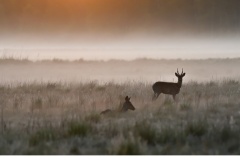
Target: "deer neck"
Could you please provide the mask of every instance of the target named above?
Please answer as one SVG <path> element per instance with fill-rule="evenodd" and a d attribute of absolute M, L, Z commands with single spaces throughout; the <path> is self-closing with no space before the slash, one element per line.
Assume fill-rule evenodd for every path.
<path fill-rule="evenodd" d="M 177 83 L 179 87 L 180 89 L 182 85 L 182 78 L 178 78 L 178 83 Z"/>

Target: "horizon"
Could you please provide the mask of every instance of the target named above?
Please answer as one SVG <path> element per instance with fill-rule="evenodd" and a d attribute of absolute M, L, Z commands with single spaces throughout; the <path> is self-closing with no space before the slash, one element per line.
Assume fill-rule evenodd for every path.
<path fill-rule="evenodd" d="M 94 61 L 123 60 L 129 61 L 139 59 L 150 59 L 159 60 L 163 59 L 168 60 L 179 60 L 177 59 L 186 60 L 196 60 L 219 59 L 231 59 L 240 58 L 240 55 L 238 51 L 234 52 L 217 52 L 213 51 L 207 52 L 186 50 L 175 52 L 170 50 L 152 49 L 45 49 L 0 49 L 0 57 L 18 59 L 27 59 L 35 61 L 40 60 L 50 60 L 54 59 L 67 60 L 78 60 L 80 59 Z"/>
<path fill-rule="evenodd" d="M 23 49 L 25 50 L 17 49 L 0 49 L 0 60 L 10 59 L 19 61 L 24 60 L 33 61 L 31 62 L 44 61 L 50 61 L 54 60 L 67 61 L 72 62 L 80 60 L 83 61 L 101 61 L 105 62 L 112 61 L 124 61 L 128 62 L 142 60 L 150 60 L 162 61 L 160 60 L 173 61 L 177 60 L 186 61 L 191 61 L 218 60 L 231 60 L 240 59 L 240 55 L 232 56 L 226 56 L 218 57 L 220 56 L 206 57 L 197 57 L 193 58 L 185 57 L 181 57 L 173 58 L 175 57 L 170 58 L 156 57 L 143 56 L 128 58 L 89 58 L 78 56 L 68 56 L 62 55 L 55 56 L 48 53 L 45 54 L 47 55 L 41 55 L 40 57 L 38 53 L 33 54 L 25 53 L 21 53 L 24 51 L 34 51 L 38 49 Z M 59 50 L 68 52 L 69 50 L 80 51 L 82 50 L 80 49 L 39 49 L 42 51 L 46 51 Z M 13 52 L 12 51 L 16 52 L 17 51 L 22 52 L 18 54 L 14 53 L 10 54 L 8 53 L 4 53 L 5 51 L 9 52 L 9 51 Z"/>

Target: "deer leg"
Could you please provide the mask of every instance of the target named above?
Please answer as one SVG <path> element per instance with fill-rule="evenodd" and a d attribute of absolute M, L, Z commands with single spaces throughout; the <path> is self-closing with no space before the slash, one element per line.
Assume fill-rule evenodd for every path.
<path fill-rule="evenodd" d="M 156 94 L 155 92 L 152 98 L 152 101 L 156 100 Z"/>
<path fill-rule="evenodd" d="M 176 95 L 172 95 L 174 100 L 175 102 L 176 100 Z"/>
<path fill-rule="evenodd" d="M 159 97 L 160 93 L 154 93 L 154 95 L 152 99 L 153 100 L 155 100 Z"/>
<path fill-rule="evenodd" d="M 158 98 L 160 94 L 161 93 L 157 93 L 156 99 L 157 98 Z"/>

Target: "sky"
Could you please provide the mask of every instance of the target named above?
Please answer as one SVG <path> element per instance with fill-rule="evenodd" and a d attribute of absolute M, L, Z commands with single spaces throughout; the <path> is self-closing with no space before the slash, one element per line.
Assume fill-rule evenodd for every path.
<path fill-rule="evenodd" d="M 228 1 L 222 0 L 160 0 L 66 0 L 0 0 L 0 54 L 12 56 L 24 56 L 35 59 L 53 58 L 76 59 L 80 58 L 89 59 L 130 59 L 146 57 L 147 58 L 165 58 L 167 59 L 180 58 L 184 59 L 240 57 L 240 21 L 239 17 L 240 13 L 240 1 L 236 0 L 230 0 Z"/>

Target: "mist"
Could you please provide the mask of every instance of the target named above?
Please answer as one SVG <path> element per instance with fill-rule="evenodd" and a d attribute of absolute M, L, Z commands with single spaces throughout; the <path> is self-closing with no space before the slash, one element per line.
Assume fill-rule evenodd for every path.
<path fill-rule="evenodd" d="M 23 82 L 34 81 L 81 81 L 98 80 L 102 82 L 113 81 L 122 82 L 128 80 L 140 80 L 150 82 L 157 80 L 176 81 L 174 74 L 177 68 L 186 70 L 187 76 L 185 81 L 207 81 L 227 78 L 238 79 L 240 74 L 235 68 L 239 68 L 238 62 L 240 55 L 240 2 L 236 0 L 214 0 L 210 1 L 206 0 L 103 0 L 12 0 L 0 0 L 0 47 L 2 83 L 19 81 Z M 71 60 L 71 62 L 61 60 Z"/>
<path fill-rule="evenodd" d="M 142 0 L 138 1 L 134 0 L 127 1 L 105 0 L 100 1 L 94 0 L 87 1 L 83 0 L 41 0 L 0 0 L 0 16 L 1 20 L 0 31 L 0 55 L 20 56 L 27 57 L 34 60 L 39 59 L 50 59 L 54 58 L 67 59 L 80 59 L 78 58 L 97 60 L 121 59 L 130 60 L 144 57 L 148 58 L 183 59 L 231 58 L 239 57 L 240 49 L 239 45 L 240 39 L 239 1 L 235 0 L 226 1 L 222 0 L 214 0 L 210 2 L 206 0 L 185 0 L 181 1 L 173 0 L 150 0 L 152 1 Z"/>
<path fill-rule="evenodd" d="M 240 107 L 240 0 L 0 0 L 0 154 L 7 155 L 145 155 L 217 155 L 238 155 L 240 151 Z"/>
<path fill-rule="evenodd" d="M 197 59 L 220 58 L 230 58 L 239 57 L 240 53 L 240 47 L 238 44 L 240 43 L 240 39 L 236 38 L 201 38 L 197 39 L 193 37 L 194 38 L 181 38 L 177 38 L 159 39 L 142 40 L 138 39 L 111 42 L 91 43 L 92 42 L 78 43 L 81 45 L 65 43 L 63 45 L 53 44 L 47 44 L 43 45 L 33 44 L 29 47 L 23 44 L 19 46 L 17 44 L 12 48 L 10 44 L 8 47 L 4 46 L 1 47 L 5 49 L 0 50 L 0 55 L 3 56 L 22 57 L 26 57 L 32 60 L 43 59 L 51 59 L 55 58 L 72 60 L 76 59 L 97 60 L 106 60 L 115 59 L 134 60 L 132 59 L 147 57 L 145 58 L 168 59 Z"/>

